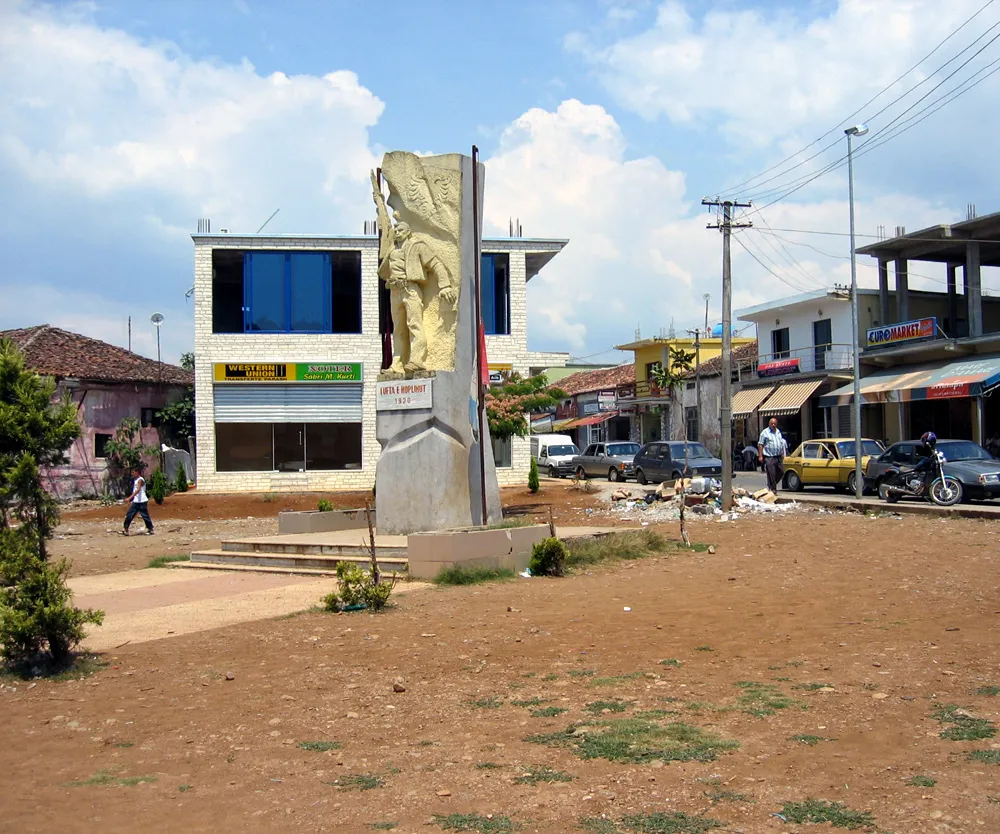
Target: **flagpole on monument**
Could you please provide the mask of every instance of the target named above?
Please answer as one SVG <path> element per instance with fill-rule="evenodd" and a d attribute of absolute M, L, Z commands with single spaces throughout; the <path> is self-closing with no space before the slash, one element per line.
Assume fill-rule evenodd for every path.
<path fill-rule="evenodd" d="M 485 365 L 485 339 L 481 307 L 481 233 L 479 211 L 479 178 L 478 173 L 479 155 L 478 146 L 472 145 L 472 185 L 474 240 L 475 331 L 476 355 L 477 359 L 476 376 L 478 396 L 477 408 L 479 431 L 481 510 L 481 524 L 485 527 L 488 523 L 487 498 L 485 462 L 485 441 L 487 433 L 485 429 L 485 387 L 484 383 Z"/>

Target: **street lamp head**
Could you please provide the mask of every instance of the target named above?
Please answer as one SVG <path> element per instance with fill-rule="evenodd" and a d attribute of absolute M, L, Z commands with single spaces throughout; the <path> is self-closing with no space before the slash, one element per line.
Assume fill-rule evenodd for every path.
<path fill-rule="evenodd" d="M 869 129 L 866 125 L 862 123 L 849 128 L 845 130 L 845 134 L 852 136 L 862 136 L 868 133 Z"/>

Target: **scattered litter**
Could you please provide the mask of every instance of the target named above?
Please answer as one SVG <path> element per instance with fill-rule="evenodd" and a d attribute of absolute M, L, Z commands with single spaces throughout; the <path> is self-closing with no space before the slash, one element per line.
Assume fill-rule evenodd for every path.
<path fill-rule="evenodd" d="M 532 575 L 529 568 L 524 568 L 526 569 L 522 572 L 518 574 L 518 575 L 523 578 L 531 578 Z"/>
<path fill-rule="evenodd" d="M 631 607 L 625 606 L 623 610 L 625 611 L 623 612 L 631 612 Z"/>

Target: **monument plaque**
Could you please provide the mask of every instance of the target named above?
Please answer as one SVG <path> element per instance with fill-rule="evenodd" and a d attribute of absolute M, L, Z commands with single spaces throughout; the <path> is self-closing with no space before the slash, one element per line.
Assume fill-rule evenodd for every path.
<path fill-rule="evenodd" d="M 432 405 L 433 379 L 413 379 L 415 380 L 383 381 L 377 383 L 376 402 L 376 410 L 430 409 Z"/>

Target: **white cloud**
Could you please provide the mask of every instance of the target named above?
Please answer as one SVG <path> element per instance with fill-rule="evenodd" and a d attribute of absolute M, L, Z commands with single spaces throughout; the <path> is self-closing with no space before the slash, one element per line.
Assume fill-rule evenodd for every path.
<path fill-rule="evenodd" d="M 53 7 L 8 2 L 0 13 L 0 73 L 7 80 L 0 98 L 0 158 L 39 188 L 74 188 L 98 201 L 120 194 L 148 194 L 160 205 L 163 225 L 191 229 L 196 216 L 213 216 L 217 226 L 254 231 L 277 206 L 283 208 L 280 221 L 299 232 L 358 225 L 368 215 L 357 212 L 375 156 L 368 144 L 368 131 L 381 115 L 384 104 L 349 71 L 335 71 L 322 76 L 259 75 L 249 63 L 238 66 L 190 58 L 169 42 L 143 42 L 121 31 L 96 27 L 81 7 Z"/>
<path fill-rule="evenodd" d="M 658 7 L 654 22 L 646 30 L 603 43 L 601 37 L 573 32 L 566 45 L 585 56 L 605 85 L 621 103 L 650 119 L 665 115 L 677 123 L 720 118 L 731 131 L 764 144 L 773 142 L 776 130 L 784 134 L 804 126 L 836 122 L 907 69 L 981 5 L 981 0 L 955 0 L 944 5 L 938 0 L 842 0 L 830 14 L 809 20 L 791 8 L 724 10 L 706 10 L 699 18 L 692 13 L 704 5 L 667 0 Z M 932 67 L 958 50 L 949 45 L 927 65 Z M 980 32 L 993 19 L 986 15 L 982 22 L 966 30 Z M 963 36 L 954 40 L 963 45 L 972 38 Z"/>

